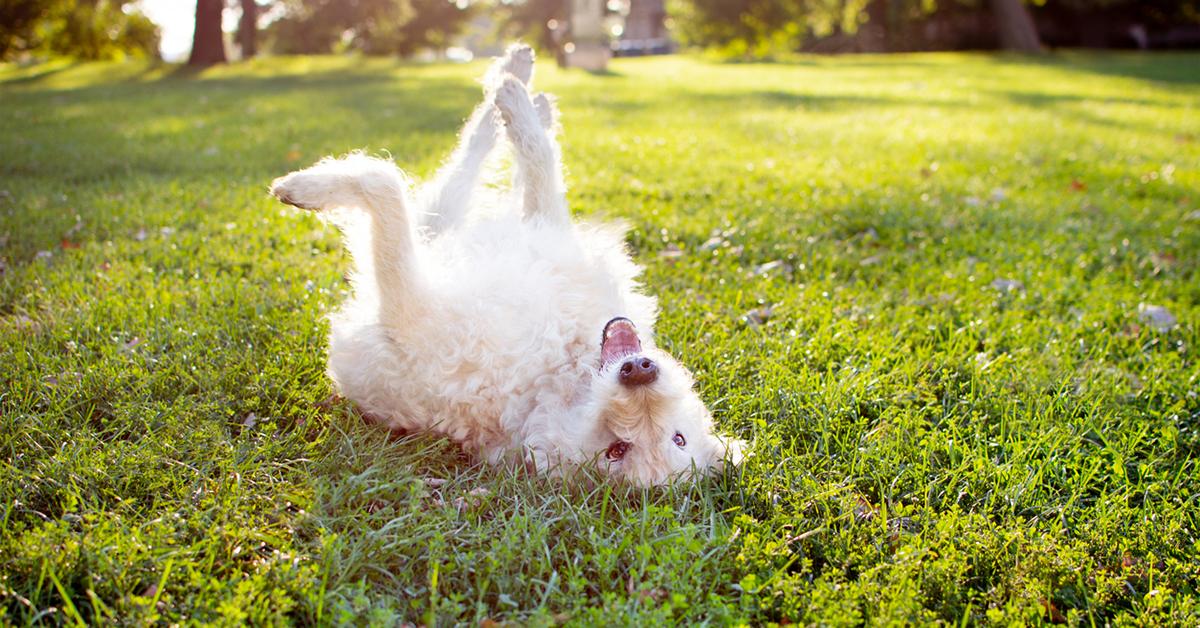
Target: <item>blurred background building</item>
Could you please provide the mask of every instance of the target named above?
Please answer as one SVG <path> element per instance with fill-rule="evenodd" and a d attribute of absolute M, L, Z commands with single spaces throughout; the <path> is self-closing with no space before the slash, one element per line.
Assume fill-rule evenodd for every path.
<path fill-rule="evenodd" d="M 614 53 L 619 56 L 632 56 L 650 54 L 666 54 L 674 51 L 675 45 L 667 29 L 667 13 L 665 0 L 628 0 L 618 12 L 621 18 L 621 23 L 617 31 L 618 35 L 613 44 Z"/>

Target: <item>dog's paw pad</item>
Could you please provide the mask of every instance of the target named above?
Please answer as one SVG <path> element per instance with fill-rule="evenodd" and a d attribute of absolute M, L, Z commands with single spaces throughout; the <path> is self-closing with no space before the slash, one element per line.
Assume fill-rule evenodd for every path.
<path fill-rule="evenodd" d="M 304 173 L 300 172 L 283 176 L 274 180 L 270 189 L 271 194 L 281 202 L 301 209 L 312 210 L 321 209 L 314 203 L 309 201 L 303 191 L 305 185 L 303 179 Z"/>
<path fill-rule="evenodd" d="M 500 112 L 505 124 L 511 124 L 517 116 L 521 115 L 521 109 L 529 103 L 529 96 L 523 83 L 513 75 L 506 75 L 501 81 L 496 91 L 495 98 L 496 105 Z"/>

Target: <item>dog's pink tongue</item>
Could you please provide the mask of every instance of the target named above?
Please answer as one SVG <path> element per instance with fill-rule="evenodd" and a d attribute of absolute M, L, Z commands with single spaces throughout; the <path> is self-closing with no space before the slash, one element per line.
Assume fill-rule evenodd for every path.
<path fill-rule="evenodd" d="M 635 328 L 629 320 L 620 319 L 609 323 L 604 332 L 601 349 L 602 364 L 606 366 L 612 362 L 625 356 L 636 353 L 641 352 L 641 344 Z"/>

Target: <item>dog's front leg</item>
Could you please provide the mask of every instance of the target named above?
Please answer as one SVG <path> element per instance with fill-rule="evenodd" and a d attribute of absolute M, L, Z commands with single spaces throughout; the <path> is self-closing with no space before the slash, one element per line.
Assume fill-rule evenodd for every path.
<path fill-rule="evenodd" d="M 420 226 L 432 237 L 436 237 L 459 223 L 469 210 L 471 197 L 477 186 L 486 159 L 494 147 L 499 124 L 493 93 L 505 76 L 514 76 L 527 86 L 532 78 L 535 52 L 528 46 L 515 44 L 493 63 L 484 78 L 485 101 L 476 108 L 460 132 L 458 144 L 448 160 L 428 183 L 422 186 L 418 195 L 421 214 Z M 552 102 L 543 95 L 539 101 L 538 113 L 547 129 L 553 125 L 555 116 Z"/>
<path fill-rule="evenodd" d="M 543 125 L 543 117 L 553 124 L 553 105 L 547 98 L 543 105 L 546 115 L 540 114 L 524 84 L 516 77 L 508 76 L 501 83 L 496 92 L 496 104 L 500 111 L 507 133 L 515 148 L 519 182 L 524 192 L 524 214 L 526 218 L 546 221 L 552 224 L 567 224 L 569 218 L 565 201 L 565 192 L 557 144 Z"/>

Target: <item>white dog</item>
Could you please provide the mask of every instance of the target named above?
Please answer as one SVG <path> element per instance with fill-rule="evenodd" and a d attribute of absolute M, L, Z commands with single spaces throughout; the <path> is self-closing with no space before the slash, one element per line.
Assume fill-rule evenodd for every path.
<path fill-rule="evenodd" d="M 656 317 L 656 300 L 639 292 L 638 269 L 625 251 L 621 230 L 573 223 L 569 216 L 554 129 L 557 114 L 549 97 L 529 95 L 534 55 L 529 47 L 515 46 L 492 66 L 485 81 L 486 97 L 467 122 L 455 153 L 431 181 L 411 194 L 406 179 L 391 162 L 355 154 L 322 162 L 274 181 L 271 192 L 285 204 L 321 211 L 341 228 L 355 263 L 354 296 L 331 320 L 329 372 L 342 394 L 394 429 L 442 433 L 492 462 L 521 460 L 543 471 L 592 462 L 609 472 L 642 485 L 659 484 L 741 459 L 742 443 L 716 437 L 709 412 L 694 390 L 689 371 L 654 345 L 651 335 Z M 468 210 L 486 204 L 479 174 L 502 126 L 515 150 L 514 192 L 496 216 L 467 216 Z"/>

